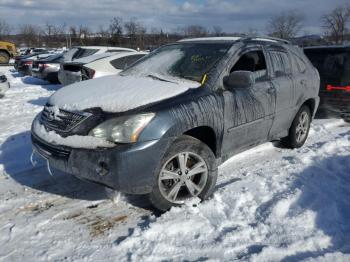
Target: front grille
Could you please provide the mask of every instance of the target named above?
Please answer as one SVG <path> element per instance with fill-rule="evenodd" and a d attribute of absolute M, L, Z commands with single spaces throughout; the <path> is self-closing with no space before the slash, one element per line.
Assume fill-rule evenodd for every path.
<path fill-rule="evenodd" d="M 41 124 L 45 126 L 48 130 L 52 130 L 60 132 L 68 132 L 70 131 L 92 115 L 92 114 L 84 112 L 72 112 L 60 109 L 56 109 L 52 107 L 45 106 L 45 107 L 41 115 L 41 119 L 40 120 Z"/>
<path fill-rule="evenodd" d="M 46 144 L 48 143 L 43 142 L 35 137 L 33 134 L 31 137 L 34 146 L 38 152 L 40 154 L 46 158 L 55 157 L 53 158 L 58 158 L 66 160 L 68 160 L 70 154 L 70 150 L 57 146 Z"/>
<path fill-rule="evenodd" d="M 0 83 L 3 83 L 7 81 L 7 77 L 4 75 L 0 75 Z"/>

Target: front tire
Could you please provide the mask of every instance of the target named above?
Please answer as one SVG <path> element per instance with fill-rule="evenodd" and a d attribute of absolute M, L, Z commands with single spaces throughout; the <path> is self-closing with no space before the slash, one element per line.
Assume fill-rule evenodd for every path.
<path fill-rule="evenodd" d="M 154 207 L 161 211 L 165 211 L 169 209 L 173 206 L 181 206 L 186 200 L 197 197 L 203 200 L 207 198 L 213 193 L 217 178 L 217 169 L 215 155 L 208 146 L 199 140 L 189 136 L 184 135 L 176 139 L 162 159 L 159 166 L 156 171 L 153 189 L 149 196 L 150 201 Z"/>
<path fill-rule="evenodd" d="M 309 107 L 305 105 L 303 105 L 298 112 L 295 117 L 290 128 L 288 137 L 282 139 L 282 141 L 287 147 L 292 148 L 299 148 L 303 146 L 308 136 L 311 123 L 311 113 Z"/>

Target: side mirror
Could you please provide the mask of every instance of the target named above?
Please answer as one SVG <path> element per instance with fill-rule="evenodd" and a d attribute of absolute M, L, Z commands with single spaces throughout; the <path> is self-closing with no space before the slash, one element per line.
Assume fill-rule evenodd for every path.
<path fill-rule="evenodd" d="M 248 88 L 254 85 L 255 83 L 255 79 L 252 71 L 236 71 L 231 73 L 223 79 L 224 85 L 226 87 L 229 89 L 242 88 Z"/>

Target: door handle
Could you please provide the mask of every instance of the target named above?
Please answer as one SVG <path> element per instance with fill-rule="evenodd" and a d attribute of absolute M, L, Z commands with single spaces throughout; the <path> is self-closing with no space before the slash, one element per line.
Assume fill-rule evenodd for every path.
<path fill-rule="evenodd" d="M 304 79 L 300 81 L 300 84 L 304 86 L 306 85 L 306 80 Z"/>

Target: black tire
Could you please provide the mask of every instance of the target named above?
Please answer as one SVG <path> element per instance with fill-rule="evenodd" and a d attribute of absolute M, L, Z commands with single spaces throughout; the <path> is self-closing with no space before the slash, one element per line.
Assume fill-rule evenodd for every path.
<path fill-rule="evenodd" d="M 215 188 L 217 177 L 217 170 L 216 159 L 214 154 L 210 148 L 205 144 L 199 140 L 190 136 L 184 135 L 176 139 L 165 154 L 155 172 L 155 178 L 154 182 L 153 191 L 148 195 L 150 201 L 154 207 L 161 211 L 165 211 L 169 210 L 173 206 L 181 206 L 183 203 L 174 203 L 169 201 L 162 195 L 160 187 L 158 182 L 160 178 L 161 172 L 166 164 L 177 155 L 183 152 L 188 152 L 193 153 L 201 157 L 204 161 L 206 165 L 207 169 L 207 173 L 206 182 L 202 190 L 197 196 L 202 200 L 207 199 L 213 192 Z M 186 187 L 184 190 L 188 191 Z"/>
<path fill-rule="evenodd" d="M 307 105 L 303 105 L 299 110 L 295 117 L 289 130 L 289 135 L 286 137 L 282 139 L 282 142 L 286 147 L 291 148 L 298 148 L 302 147 L 307 139 L 312 119 L 310 109 Z M 300 117 L 306 114 L 308 118 L 308 123 L 304 134 L 306 135 L 300 140 L 298 137 L 297 129 L 299 125 L 301 122 Z"/>
<path fill-rule="evenodd" d="M 10 56 L 8 55 L 9 54 L 3 51 L 0 51 L 0 64 L 8 64 L 10 59 Z"/>

